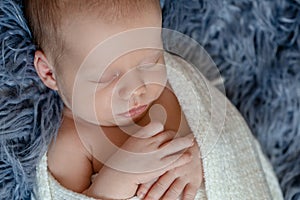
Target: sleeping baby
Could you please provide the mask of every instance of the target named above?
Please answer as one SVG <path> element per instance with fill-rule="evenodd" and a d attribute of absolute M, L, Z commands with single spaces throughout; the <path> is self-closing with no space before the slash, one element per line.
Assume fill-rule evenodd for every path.
<path fill-rule="evenodd" d="M 179 58 L 164 51 L 161 35 L 161 8 L 158 0 L 83 0 L 79 1 L 37 0 L 25 0 L 25 13 L 38 48 L 35 53 L 34 64 L 38 75 L 46 86 L 58 92 L 64 104 L 63 118 L 57 136 L 52 142 L 37 168 L 39 184 L 37 190 L 40 199 L 172 199 L 283 199 L 276 179 L 272 170 L 244 121 L 237 111 L 218 90 L 213 87 L 198 71 Z"/>

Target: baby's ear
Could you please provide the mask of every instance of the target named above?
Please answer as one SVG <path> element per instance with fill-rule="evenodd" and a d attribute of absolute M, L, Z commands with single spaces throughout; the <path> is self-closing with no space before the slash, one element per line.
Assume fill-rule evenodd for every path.
<path fill-rule="evenodd" d="M 40 78 L 45 85 L 50 88 L 54 90 L 58 90 L 53 67 L 48 60 L 46 56 L 42 51 L 38 50 L 35 52 L 34 65 L 36 70 Z"/>

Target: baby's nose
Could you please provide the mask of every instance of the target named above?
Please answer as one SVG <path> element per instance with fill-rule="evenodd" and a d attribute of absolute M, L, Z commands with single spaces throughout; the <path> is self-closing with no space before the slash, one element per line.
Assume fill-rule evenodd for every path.
<path fill-rule="evenodd" d="M 142 95 L 146 93 L 146 87 L 143 83 L 143 85 L 134 90 L 133 93 L 134 96 L 138 96 Z"/>
<path fill-rule="evenodd" d="M 140 73 L 136 70 L 132 70 L 123 75 L 117 85 L 117 88 L 119 97 L 120 97 L 125 100 L 129 100 L 131 97 L 132 96 L 140 96 L 146 93 L 146 86 L 144 82 L 143 78 Z"/>

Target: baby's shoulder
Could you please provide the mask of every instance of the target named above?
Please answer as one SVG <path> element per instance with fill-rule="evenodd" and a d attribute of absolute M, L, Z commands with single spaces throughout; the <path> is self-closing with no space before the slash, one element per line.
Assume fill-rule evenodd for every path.
<path fill-rule="evenodd" d="M 48 159 L 52 160 L 52 156 L 56 161 L 60 156 L 62 159 L 66 159 L 63 157 L 67 157 L 75 155 L 78 156 L 82 155 L 88 158 L 91 158 L 90 152 L 87 148 L 87 146 L 83 145 L 81 139 L 78 134 L 76 126 L 73 120 L 65 118 L 62 123 L 60 128 L 58 131 L 57 137 L 54 139 L 49 147 L 48 152 Z"/>
<path fill-rule="evenodd" d="M 74 191 L 78 192 L 82 191 L 87 188 L 90 183 L 90 178 L 93 172 L 93 167 L 91 162 L 92 158 L 87 149 L 83 145 L 78 135 L 75 124 L 68 120 L 64 119 L 61 128 L 60 128 L 56 139 L 52 141 L 47 153 L 47 160 L 48 168 L 51 173 L 58 182 L 65 187 Z"/>

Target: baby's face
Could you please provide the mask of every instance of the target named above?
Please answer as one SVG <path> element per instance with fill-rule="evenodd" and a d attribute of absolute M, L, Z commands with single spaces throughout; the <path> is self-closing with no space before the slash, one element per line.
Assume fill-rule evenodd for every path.
<path fill-rule="evenodd" d="M 66 105 L 72 112 L 77 117 L 85 121 L 104 126 L 126 126 L 141 118 L 147 111 L 151 105 L 160 95 L 166 84 L 166 71 L 164 63 L 161 36 L 160 38 L 161 26 L 161 16 L 159 12 L 155 11 L 151 11 L 141 15 L 138 19 L 124 20 L 127 22 L 103 23 L 100 19 L 90 18 L 70 23 L 66 30 L 64 36 L 67 47 L 56 73 L 59 92 Z M 157 27 L 148 29 L 144 27 Z"/>

